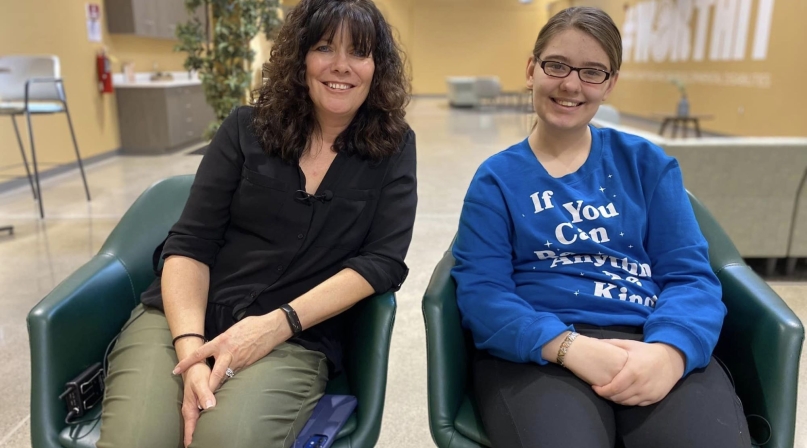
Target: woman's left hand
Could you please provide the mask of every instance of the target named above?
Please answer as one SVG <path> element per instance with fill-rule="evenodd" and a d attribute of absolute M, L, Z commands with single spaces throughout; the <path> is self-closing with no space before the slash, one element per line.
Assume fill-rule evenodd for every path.
<path fill-rule="evenodd" d="M 662 400 L 682 377 L 685 365 L 684 355 L 677 349 L 669 345 L 661 343 L 647 343 L 638 341 L 611 339 L 603 341 L 624 349 L 628 352 L 628 359 L 621 371 L 616 375 L 610 383 L 604 386 L 593 386 L 594 391 L 599 395 L 616 403 L 628 406 L 647 406 Z"/>
<path fill-rule="evenodd" d="M 173 371 L 174 375 L 183 373 L 193 365 L 212 356 L 216 359 L 210 377 L 210 390 L 216 391 L 226 377 L 226 372 L 228 368 L 236 372 L 254 363 L 268 354 L 278 345 L 290 337 L 291 333 L 286 324 L 286 333 L 278 320 L 278 311 L 262 316 L 253 316 L 247 317 L 238 322 L 214 339 L 201 346 L 187 357 L 181 360 Z"/>

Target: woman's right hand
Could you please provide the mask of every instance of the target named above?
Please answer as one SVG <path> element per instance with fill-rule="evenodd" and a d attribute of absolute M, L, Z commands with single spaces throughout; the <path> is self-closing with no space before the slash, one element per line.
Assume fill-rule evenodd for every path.
<path fill-rule="evenodd" d="M 216 400 L 214 395 L 209 386 L 211 371 L 210 367 L 202 361 L 192 366 L 182 374 L 184 387 L 183 402 L 181 411 L 184 422 L 184 430 L 183 443 L 186 448 L 190 445 L 195 428 L 202 409 L 208 409 L 215 406 Z"/>

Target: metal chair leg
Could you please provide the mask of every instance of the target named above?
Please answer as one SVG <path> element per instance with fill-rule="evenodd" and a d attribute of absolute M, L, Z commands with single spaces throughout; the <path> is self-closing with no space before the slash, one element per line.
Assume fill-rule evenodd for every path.
<path fill-rule="evenodd" d="M 38 199 L 38 204 L 41 218 L 44 218 L 43 196 L 41 190 L 36 154 L 31 120 L 31 116 L 30 111 L 26 110 L 25 114 L 27 122 L 31 149 L 32 153 L 32 158 L 34 169 L 34 175 L 36 187 L 39 196 Z"/>
<path fill-rule="evenodd" d="M 86 197 L 88 202 L 91 201 L 91 198 L 84 170 L 83 165 L 74 131 L 71 118 L 69 112 L 68 107 L 66 102 L 64 102 L 65 113 L 66 113 L 70 131 L 78 164 L 80 172 L 84 186 Z"/>
<path fill-rule="evenodd" d="M 789 277 L 793 276 L 795 272 L 798 260 L 798 258 L 796 257 L 788 257 L 786 260 L 785 276 Z"/>
<path fill-rule="evenodd" d="M 18 143 L 25 168 L 27 177 L 33 194 L 34 200 L 38 200 L 38 194 L 35 188 L 33 180 L 28 164 L 27 157 L 25 153 L 24 148 L 18 128 L 16 121 L 15 114 L 10 116 L 14 129 L 15 133 Z"/>
<path fill-rule="evenodd" d="M 765 277 L 769 277 L 773 276 L 776 273 L 776 269 L 778 260 L 779 259 L 771 257 L 766 259 L 765 270 Z"/>

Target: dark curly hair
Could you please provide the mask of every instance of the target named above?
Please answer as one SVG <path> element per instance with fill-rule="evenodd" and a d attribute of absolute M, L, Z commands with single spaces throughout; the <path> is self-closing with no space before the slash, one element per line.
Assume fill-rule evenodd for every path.
<path fill-rule="evenodd" d="M 303 0 L 288 14 L 271 50 L 269 62 L 264 64 L 264 84 L 258 89 L 252 124 L 265 151 L 279 156 L 286 162 L 296 162 L 310 147 L 312 134 L 320 131 L 305 76 L 306 69 L 305 60 L 309 49 L 323 38 L 330 42 L 343 23 L 349 31 L 356 51 L 373 56 L 375 68 L 368 96 L 349 125 L 334 141 L 334 150 L 378 160 L 395 153 L 409 128 L 404 118 L 409 98 L 410 83 L 406 72 L 403 53 L 395 41 L 390 26 L 371 0 Z"/>

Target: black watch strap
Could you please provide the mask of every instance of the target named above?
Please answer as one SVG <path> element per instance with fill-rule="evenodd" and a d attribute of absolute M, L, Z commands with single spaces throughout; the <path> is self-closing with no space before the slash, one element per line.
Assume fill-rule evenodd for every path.
<path fill-rule="evenodd" d="M 287 320 L 292 331 L 295 336 L 301 333 L 303 330 L 302 326 L 295 310 L 288 304 L 284 304 L 279 307 L 286 314 Z"/>

